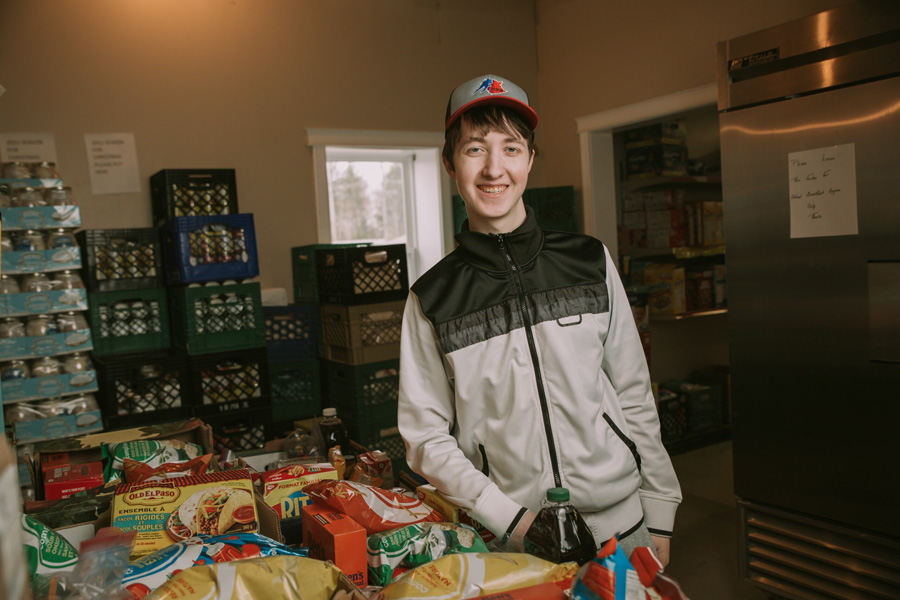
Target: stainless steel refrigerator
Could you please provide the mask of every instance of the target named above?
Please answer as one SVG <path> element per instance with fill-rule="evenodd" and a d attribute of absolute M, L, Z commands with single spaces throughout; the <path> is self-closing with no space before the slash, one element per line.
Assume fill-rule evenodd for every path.
<path fill-rule="evenodd" d="M 735 491 L 741 516 L 741 575 L 759 587 L 786 598 L 900 598 L 900 1 L 861 1 L 718 44 L 718 86 L 727 269 Z"/>

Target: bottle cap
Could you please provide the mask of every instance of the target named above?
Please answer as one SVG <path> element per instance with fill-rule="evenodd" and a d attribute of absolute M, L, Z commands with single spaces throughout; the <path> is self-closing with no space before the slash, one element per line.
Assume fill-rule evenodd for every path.
<path fill-rule="evenodd" d="M 548 501 L 555 502 L 563 502 L 568 501 L 570 496 L 568 488 L 555 487 L 547 490 L 546 496 Z"/>
<path fill-rule="evenodd" d="M 335 408 L 324 408 L 322 412 L 323 416 L 326 417 L 335 417 L 337 413 Z"/>

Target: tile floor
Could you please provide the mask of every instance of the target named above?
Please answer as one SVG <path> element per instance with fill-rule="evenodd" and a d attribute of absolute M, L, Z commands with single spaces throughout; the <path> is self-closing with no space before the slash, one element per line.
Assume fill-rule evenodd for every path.
<path fill-rule="evenodd" d="M 672 456 L 672 460 L 682 486 L 683 501 L 676 515 L 675 530 L 671 548 L 671 560 L 666 572 L 679 582 L 685 594 L 692 600 L 767 600 L 770 595 L 739 578 L 737 512 L 733 488 L 731 441 L 726 441 Z"/>

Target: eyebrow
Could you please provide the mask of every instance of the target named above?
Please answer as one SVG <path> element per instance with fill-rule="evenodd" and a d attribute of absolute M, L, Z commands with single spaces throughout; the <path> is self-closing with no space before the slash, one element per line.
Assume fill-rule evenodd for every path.
<path fill-rule="evenodd" d="M 463 144 L 473 142 L 486 142 L 486 138 L 481 136 L 476 135 L 472 135 L 462 141 Z M 524 144 L 526 143 L 522 138 L 518 137 L 507 136 L 503 141 L 505 143 L 515 143 Z"/>

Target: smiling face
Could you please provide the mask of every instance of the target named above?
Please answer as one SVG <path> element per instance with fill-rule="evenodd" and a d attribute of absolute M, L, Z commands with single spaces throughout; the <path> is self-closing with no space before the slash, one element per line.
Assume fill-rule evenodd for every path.
<path fill-rule="evenodd" d="M 463 118 L 458 142 L 454 146 L 452 164 L 445 156 L 444 164 L 448 173 L 455 181 L 466 206 L 470 230 L 485 233 L 508 233 L 523 223 L 526 215 L 522 198 L 533 162 L 534 152 L 527 140 L 512 127 L 486 129 L 474 127 Z"/>

